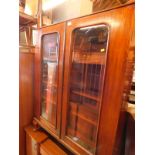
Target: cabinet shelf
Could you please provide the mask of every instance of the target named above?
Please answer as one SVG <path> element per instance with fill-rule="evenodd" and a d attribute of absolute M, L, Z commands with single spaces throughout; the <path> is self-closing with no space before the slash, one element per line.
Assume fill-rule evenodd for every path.
<path fill-rule="evenodd" d="M 77 52 L 78 51 L 74 52 L 73 61 L 76 63 L 92 64 L 105 64 L 105 59 L 106 61 L 105 57 L 105 53 L 97 52 L 83 52 L 79 51 Z"/>
<path fill-rule="evenodd" d="M 90 119 L 89 119 L 85 116 L 81 114 L 75 112 L 71 112 L 72 115 L 76 116 L 85 121 L 88 123 L 89 123 L 94 126 L 97 126 L 97 123 Z"/>
<path fill-rule="evenodd" d="M 89 111 L 90 114 L 91 112 L 93 116 L 98 117 L 98 112 L 97 108 L 92 105 L 90 105 L 90 104 L 85 102 L 82 104 L 79 102 L 80 103 L 76 102 L 70 101 L 71 106 L 74 105 L 80 105 L 80 108 L 84 109 L 82 110 L 84 111 Z M 86 112 L 83 113 L 85 114 Z M 96 117 L 95 119 L 97 119 Z"/>
<path fill-rule="evenodd" d="M 37 19 L 29 15 L 22 12 L 19 12 L 19 22 L 20 26 L 24 26 L 37 24 Z"/>
<path fill-rule="evenodd" d="M 99 101 L 99 100 L 98 96 L 94 95 L 90 94 L 95 92 L 92 92 L 89 91 L 88 93 L 88 91 L 86 92 L 72 91 L 71 92 L 77 95 L 81 96 L 94 100 Z"/>

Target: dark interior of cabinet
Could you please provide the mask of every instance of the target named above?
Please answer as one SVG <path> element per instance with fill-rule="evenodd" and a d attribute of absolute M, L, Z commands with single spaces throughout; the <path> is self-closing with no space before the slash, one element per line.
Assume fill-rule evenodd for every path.
<path fill-rule="evenodd" d="M 42 69 L 41 80 L 42 78 L 41 85 L 41 116 L 46 120 L 52 125 L 55 127 L 56 127 L 56 118 L 57 100 L 57 86 L 58 70 L 57 72 L 58 66 L 58 39 L 58 33 L 50 33 L 52 34 L 47 34 L 42 37 Z"/>
<path fill-rule="evenodd" d="M 68 117 L 67 134 L 72 140 L 79 144 L 90 152 L 94 153 L 96 148 L 96 143 L 98 123 L 100 107 L 101 103 L 101 97 L 104 80 L 104 76 L 106 57 L 107 46 L 108 36 L 108 27 L 104 25 L 97 25 L 93 26 L 75 29 L 72 34 L 72 60 L 70 77 L 69 88 L 69 100 L 68 98 L 69 106 Z"/>

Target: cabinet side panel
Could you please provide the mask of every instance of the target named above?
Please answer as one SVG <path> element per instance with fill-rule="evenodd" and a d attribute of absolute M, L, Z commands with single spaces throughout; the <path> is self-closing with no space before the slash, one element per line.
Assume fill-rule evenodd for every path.
<path fill-rule="evenodd" d="M 20 155 L 25 155 L 25 136 L 24 127 L 31 123 L 32 122 L 33 114 L 33 71 L 34 59 L 34 55 L 31 53 L 24 53 L 20 52 L 19 65 L 20 63 L 19 70 L 19 91 L 20 89 L 19 94 L 19 132 L 20 130 L 19 137 L 19 151 Z"/>
<path fill-rule="evenodd" d="M 97 151 L 99 155 L 111 155 L 113 150 L 114 143 L 116 134 L 120 111 L 122 103 L 123 97 L 124 78 L 125 74 L 126 61 L 128 49 L 130 45 L 130 40 L 131 36 L 134 26 L 133 27 L 134 15 L 134 5 L 129 5 L 129 6 L 119 9 L 118 10 L 115 14 L 111 13 L 111 19 L 114 19 L 112 25 L 114 26 L 111 30 L 111 34 L 109 42 L 109 48 L 107 68 L 106 73 L 104 90 L 103 95 L 103 99 L 101 111 L 100 122 L 98 138 L 98 146 Z M 114 22 L 117 21 L 117 23 Z"/>

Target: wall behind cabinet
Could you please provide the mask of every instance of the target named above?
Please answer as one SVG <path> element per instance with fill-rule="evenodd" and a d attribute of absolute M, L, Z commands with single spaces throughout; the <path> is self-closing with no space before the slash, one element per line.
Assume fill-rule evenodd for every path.
<path fill-rule="evenodd" d="M 64 3 L 54 8 L 53 9 L 53 13 L 52 11 L 53 17 L 53 23 L 57 23 L 58 22 L 63 21 L 74 18 L 79 17 L 85 15 L 91 14 L 92 13 L 92 9 L 93 3 L 89 0 L 66 0 Z"/>

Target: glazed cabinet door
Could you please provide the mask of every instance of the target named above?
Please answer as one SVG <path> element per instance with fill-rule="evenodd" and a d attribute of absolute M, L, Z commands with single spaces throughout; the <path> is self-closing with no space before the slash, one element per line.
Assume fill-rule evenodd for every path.
<path fill-rule="evenodd" d="M 70 65 L 70 70 L 68 80 L 69 78 L 68 87 L 68 96 L 67 103 L 68 109 L 66 127 L 66 134 L 70 139 L 92 153 L 95 153 L 97 135 L 98 123 L 102 96 L 103 92 L 104 76 L 106 60 L 108 45 L 109 27 L 105 24 L 95 24 L 97 25 L 87 26 L 83 27 L 74 29 L 71 35 L 72 40 L 70 58 L 71 56 Z"/>
<path fill-rule="evenodd" d="M 40 30 L 39 39 L 39 49 L 37 54 L 36 52 L 36 61 L 38 61 L 38 69 L 36 73 L 37 82 L 39 89 L 35 90 L 37 91 L 36 95 L 40 96 L 36 104 L 37 109 L 36 114 L 38 120 L 41 126 L 45 127 L 43 128 L 48 128 L 52 133 L 58 136 L 60 133 L 60 126 L 61 110 L 61 106 L 62 84 L 62 77 L 63 65 L 62 67 L 63 61 L 63 50 L 64 42 L 63 44 L 64 38 L 64 27 L 65 29 L 64 23 L 60 23 L 62 24 L 53 25 L 48 27 L 43 28 Z"/>
<path fill-rule="evenodd" d="M 62 138 L 64 142 L 68 144 L 71 149 L 78 154 L 86 155 L 90 154 L 111 155 L 112 148 L 119 116 L 121 104 L 123 86 L 124 68 L 125 70 L 124 62 L 130 36 L 130 26 L 128 22 L 132 20 L 132 14 L 133 6 L 129 4 L 129 6 L 84 17 L 72 20 L 67 22 L 66 35 L 65 58 L 64 80 L 63 95 L 63 104 L 62 133 Z"/>

